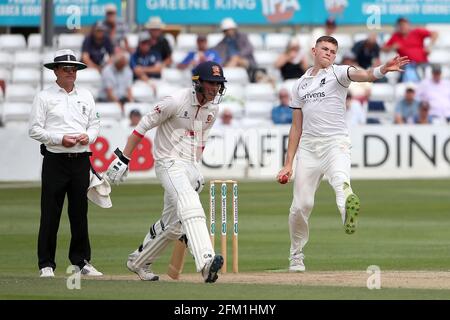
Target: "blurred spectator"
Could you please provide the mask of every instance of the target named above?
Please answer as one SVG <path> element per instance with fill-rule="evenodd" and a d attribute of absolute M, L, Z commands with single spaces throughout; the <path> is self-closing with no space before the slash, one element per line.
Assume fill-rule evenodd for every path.
<path fill-rule="evenodd" d="M 442 79 L 442 71 L 440 65 L 434 64 L 432 67 L 432 78 L 423 80 L 418 87 L 418 99 L 421 101 L 425 101 L 429 102 L 430 106 L 429 114 L 433 118 L 433 122 L 441 122 L 446 120 L 448 123 L 450 120 L 450 81 L 446 79 Z"/>
<path fill-rule="evenodd" d="M 224 18 L 221 23 L 221 29 L 224 34 L 224 38 L 220 41 L 214 49 L 219 53 L 225 67 L 241 67 L 246 68 L 252 81 L 254 71 L 256 70 L 256 62 L 253 55 L 253 47 L 246 34 L 242 33 L 237 30 L 237 25 L 232 18 Z"/>
<path fill-rule="evenodd" d="M 358 100 L 361 104 L 365 105 L 369 100 L 371 93 L 372 83 L 370 82 L 360 82 L 352 81 L 349 87 L 349 91 L 352 95 L 353 99 L 354 99 Z"/>
<path fill-rule="evenodd" d="M 4 100 L 3 99 L 5 95 L 6 83 L 6 79 L 1 77 L 0 75 L 0 94 L 1 98 L 0 100 Z"/>
<path fill-rule="evenodd" d="M 310 48 L 307 49 L 310 49 L 314 47 L 315 47 L 315 40 L 322 36 L 330 36 L 334 37 L 335 34 L 337 30 L 337 24 L 334 18 L 332 17 L 328 17 L 324 23 L 323 27 L 319 27 L 315 28 L 314 29 L 312 33 L 311 38 Z"/>
<path fill-rule="evenodd" d="M 233 120 L 233 116 L 232 112 L 228 109 L 226 109 L 222 112 L 221 119 L 221 123 L 226 126 L 231 126 Z"/>
<path fill-rule="evenodd" d="M 135 53 L 131 56 L 130 61 L 130 66 L 133 71 L 135 79 L 139 79 L 147 82 L 151 78 L 161 78 L 161 72 L 163 68 L 163 63 L 162 58 L 159 52 L 152 46 L 151 35 L 147 32 L 142 32 L 139 36 L 139 42 L 138 47 Z"/>
<path fill-rule="evenodd" d="M 215 123 L 213 128 L 216 129 L 223 129 L 238 128 L 240 127 L 238 122 L 234 117 L 233 113 L 230 109 L 224 108 L 220 113 L 220 120 Z"/>
<path fill-rule="evenodd" d="M 342 55 L 342 59 L 341 64 L 343 65 L 347 65 L 352 66 L 359 67 L 358 63 L 357 63 L 355 54 L 351 51 L 347 51 Z"/>
<path fill-rule="evenodd" d="M 132 102 L 133 100 L 131 88 L 133 81 L 133 74 L 131 69 L 128 64 L 128 60 L 126 54 L 120 52 L 113 56 L 113 63 L 106 66 L 102 72 L 102 90 L 100 91 L 98 100 L 106 102 L 118 102 L 120 105 L 123 112 L 123 105 L 127 102 Z"/>
<path fill-rule="evenodd" d="M 221 65 L 222 61 L 217 51 L 213 49 L 208 49 L 208 44 L 206 35 L 197 35 L 197 51 L 193 51 L 189 52 L 182 62 L 178 64 L 177 68 L 183 70 L 189 67 L 192 69 L 200 63 L 206 61 L 213 61 Z"/>
<path fill-rule="evenodd" d="M 306 54 L 301 50 L 299 40 L 296 38 L 292 38 L 289 42 L 287 46 L 285 51 L 278 57 L 275 63 L 275 67 L 279 69 L 281 73 L 283 80 L 292 79 L 297 79 L 301 77 L 309 67 L 307 59 Z"/>
<path fill-rule="evenodd" d="M 109 37 L 106 33 L 106 28 L 102 21 L 98 21 L 92 28 L 90 34 L 84 39 L 82 47 L 82 57 L 81 61 L 85 63 L 89 68 L 96 68 L 100 72 L 105 65 L 109 63 L 112 55 L 114 51 L 114 47 Z"/>
<path fill-rule="evenodd" d="M 141 120 L 142 116 L 141 112 L 137 109 L 132 109 L 129 114 L 129 118 L 130 122 L 129 121 L 129 126 L 134 128 L 135 127 L 136 127 L 140 120 Z"/>
<path fill-rule="evenodd" d="M 325 22 L 325 31 L 324 35 L 329 36 L 331 36 L 335 34 L 337 29 L 337 25 L 335 20 L 333 17 L 329 17 Z"/>
<path fill-rule="evenodd" d="M 280 104 L 272 109 L 271 117 L 274 124 L 291 124 L 292 122 L 292 115 L 293 113 L 291 108 L 290 107 L 290 101 L 291 99 L 289 91 L 285 88 L 281 88 L 279 92 L 279 98 Z"/>
<path fill-rule="evenodd" d="M 421 101 L 419 107 L 419 112 L 414 118 L 414 123 L 417 124 L 431 124 L 432 122 L 432 118 L 429 114 L 430 106 L 428 102 L 424 101 Z"/>
<path fill-rule="evenodd" d="M 149 19 L 145 26 L 151 36 L 153 50 L 157 51 L 161 56 L 163 62 L 165 66 L 169 67 L 172 63 L 172 49 L 167 39 L 164 37 L 162 28 L 165 28 L 165 24 L 162 22 L 161 18 L 157 16 L 154 16 L 149 18 Z"/>
<path fill-rule="evenodd" d="M 129 46 L 126 36 L 128 29 L 127 25 L 122 18 L 117 16 L 117 8 L 115 4 L 112 3 L 105 6 L 105 19 L 103 22 L 106 28 L 106 31 L 110 39 L 116 50 L 121 48 L 129 52 L 132 52 L 132 50 Z"/>
<path fill-rule="evenodd" d="M 418 115 L 419 111 L 419 101 L 415 99 L 416 93 L 414 87 L 407 87 L 404 98 L 400 100 L 397 104 L 395 108 L 394 119 L 394 123 L 399 124 L 410 123 L 414 123 L 414 118 Z"/>
<path fill-rule="evenodd" d="M 350 91 L 347 95 L 346 100 L 346 113 L 345 117 L 348 129 L 350 129 L 355 126 L 360 125 L 362 125 L 366 123 L 366 115 L 361 104 L 358 100 L 353 99 L 351 94 Z"/>
<path fill-rule="evenodd" d="M 354 52 L 356 62 L 364 69 L 367 69 L 371 67 L 375 67 L 381 64 L 379 56 L 380 56 L 380 48 L 377 42 L 377 33 L 370 33 L 367 39 L 356 42 L 352 49 L 353 54 Z"/>
<path fill-rule="evenodd" d="M 412 29 L 408 19 L 402 17 L 397 20 L 397 30 L 381 49 L 386 52 L 395 49 L 400 56 L 407 56 L 412 61 L 404 67 L 405 72 L 401 73 L 400 82 L 418 82 L 420 78 L 416 68 L 420 67 L 424 69 L 428 62 L 428 56 L 438 36 L 437 32 L 431 31 L 424 28 L 418 28 Z M 424 40 L 429 37 L 431 38 L 430 44 L 426 49 L 424 46 Z"/>

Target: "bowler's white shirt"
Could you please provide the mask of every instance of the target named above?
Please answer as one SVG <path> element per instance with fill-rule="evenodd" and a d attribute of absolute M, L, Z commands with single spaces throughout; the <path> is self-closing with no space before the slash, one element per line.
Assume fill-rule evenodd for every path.
<path fill-rule="evenodd" d="M 204 146 L 210 130 L 216 119 L 218 111 L 218 105 L 208 103 L 200 107 L 195 93 L 192 88 L 186 88 L 181 90 L 174 94 L 166 97 L 156 105 L 152 111 L 143 117 L 135 129 L 137 133 L 143 136 L 149 130 L 158 126 L 154 141 L 155 145 L 154 154 L 156 160 L 170 159 L 180 159 L 195 162 L 199 161 Z"/>
<path fill-rule="evenodd" d="M 292 91 L 292 108 L 297 108 L 301 109 L 303 114 L 302 135 L 316 137 L 327 137 L 339 135 L 342 136 L 348 135 L 348 130 L 346 124 L 346 109 L 345 104 L 348 88 L 351 82 L 348 76 L 348 69 L 353 67 L 346 65 L 332 65 L 325 69 L 320 69 L 316 76 L 311 76 L 312 68 L 308 69 L 304 75 L 294 84 Z"/>
<path fill-rule="evenodd" d="M 75 86 L 73 90 L 68 93 L 56 83 L 50 87 L 39 92 L 34 99 L 29 122 L 29 136 L 34 139 L 46 145 L 48 151 L 56 153 L 76 153 L 88 151 L 89 146 L 78 143 L 71 148 L 67 148 L 62 145 L 62 140 L 64 135 L 74 135 L 87 134 L 89 137 L 89 144 L 95 141 L 99 132 L 100 122 L 99 117 L 95 109 L 95 102 L 92 95 L 88 90 Z"/>

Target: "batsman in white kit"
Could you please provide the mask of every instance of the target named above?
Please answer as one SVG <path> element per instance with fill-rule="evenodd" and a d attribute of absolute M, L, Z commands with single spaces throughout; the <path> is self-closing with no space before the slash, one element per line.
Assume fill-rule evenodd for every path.
<path fill-rule="evenodd" d="M 301 272 L 305 271 L 303 250 L 309 238 L 309 227 L 308 222 L 314 203 L 315 193 L 324 175 L 335 192 L 337 206 L 341 216 L 345 232 L 349 234 L 354 234 L 357 224 L 357 218 L 360 208 L 360 201 L 357 195 L 353 193 L 350 182 L 351 154 L 351 144 L 345 118 L 346 109 L 345 104 L 348 88 L 351 81 L 364 82 L 372 82 L 383 77 L 387 72 L 404 71 L 400 68 L 409 62 L 408 57 L 401 57 L 397 56 L 383 65 L 366 70 L 347 65 L 335 65 L 334 62 L 338 48 L 338 44 L 335 38 L 328 36 L 318 38 L 312 52 L 315 64 L 293 85 L 292 96 L 293 119 L 289 135 L 288 147 L 285 164 L 278 174 L 277 179 L 281 182 L 293 174 L 294 159 L 297 154 L 292 203 L 289 216 L 289 228 L 291 242 L 289 272 Z"/>
<path fill-rule="evenodd" d="M 169 244 L 178 239 L 187 237 L 187 244 L 194 258 L 197 272 L 201 272 L 205 282 L 214 282 L 219 278 L 217 274 L 223 264 L 223 256 L 215 254 L 209 235 L 204 211 L 198 194 L 204 186 L 204 180 L 199 168 L 199 163 L 209 132 L 218 114 L 218 105 L 224 94 L 226 81 L 222 68 L 219 64 L 210 61 L 199 64 L 193 71 L 193 87 L 184 89 L 161 100 L 151 112 L 144 116 L 129 137 L 123 152 L 116 148 L 115 152 L 118 157 L 110 164 L 106 174 L 110 181 L 117 184 L 126 178 L 128 171 L 128 163 L 134 149 L 148 130 L 157 127 L 154 144 L 155 168 L 156 174 L 164 189 L 164 207 L 161 218 L 152 225 L 142 244 L 128 257 L 127 266 L 130 271 L 134 272 L 143 280 L 155 281 L 160 278 L 150 270 L 151 264 L 155 261 Z"/>

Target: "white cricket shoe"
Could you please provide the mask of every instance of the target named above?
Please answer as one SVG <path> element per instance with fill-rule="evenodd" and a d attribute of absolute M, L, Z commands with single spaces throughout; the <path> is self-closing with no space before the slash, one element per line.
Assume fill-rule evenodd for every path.
<path fill-rule="evenodd" d="M 223 257 L 220 255 L 215 255 L 211 260 L 207 262 L 201 272 L 205 282 L 208 283 L 214 283 L 218 278 L 218 274 L 217 276 L 218 271 L 222 268 L 224 261 Z"/>
<path fill-rule="evenodd" d="M 91 276 L 101 276 L 104 274 L 100 272 L 94 267 L 94 266 L 89 263 L 86 263 L 84 267 L 82 268 L 80 272 L 82 275 Z"/>
<path fill-rule="evenodd" d="M 53 271 L 52 267 L 45 267 L 41 269 L 40 270 L 40 277 L 42 278 L 53 277 L 55 276 Z"/>
<path fill-rule="evenodd" d="M 306 269 L 304 263 L 304 255 L 303 253 L 299 253 L 301 254 L 291 256 L 290 259 L 289 272 L 304 272 Z"/>
<path fill-rule="evenodd" d="M 136 273 L 139 277 L 141 280 L 148 281 L 157 281 L 159 280 L 159 276 L 155 274 L 151 271 L 150 264 L 148 264 L 143 267 L 139 268 L 135 267 L 133 262 L 134 261 L 129 259 L 126 264 L 128 269 L 132 272 Z"/>

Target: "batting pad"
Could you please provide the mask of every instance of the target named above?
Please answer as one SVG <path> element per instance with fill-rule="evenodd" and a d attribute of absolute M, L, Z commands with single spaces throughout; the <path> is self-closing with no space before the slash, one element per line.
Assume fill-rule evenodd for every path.
<path fill-rule="evenodd" d="M 151 263 L 156 260 L 171 242 L 177 239 L 181 236 L 180 229 L 178 221 L 177 223 L 171 225 L 157 233 L 155 237 L 150 237 L 146 236 L 146 240 L 150 238 L 144 245 L 143 250 L 139 254 L 137 258 L 133 262 L 135 267 L 139 268 L 144 266 L 146 264 Z"/>
<path fill-rule="evenodd" d="M 193 192 L 188 192 L 184 194 L 179 194 L 178 205 L 178 214 L 184 228 L 187 237 L 190 250 L 195 260 L 196 268 L 197 272 L 200 272 L 208 261 L 214 257 L 214 253 L 206 224 L 206 218 L 197 193 Z"/>

